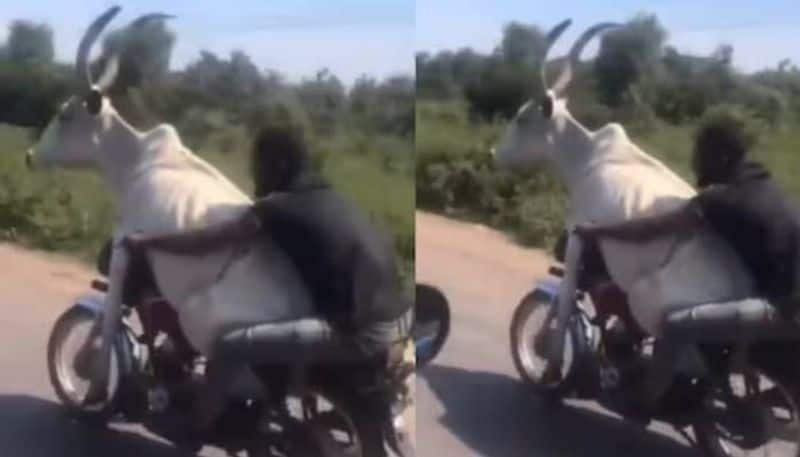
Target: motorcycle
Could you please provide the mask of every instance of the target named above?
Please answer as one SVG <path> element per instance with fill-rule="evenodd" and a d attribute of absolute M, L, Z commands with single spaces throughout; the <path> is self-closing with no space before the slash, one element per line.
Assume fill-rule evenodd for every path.
<path fill-rule="evenodd" d="M 576 305 L 569 319 L 564 347 L 561 379 L 546 385 L 542 377 L 547 364 L 548 343 L 554 330 L 560 282 L 565 273 L 562 265 L 551 266 L 548 277 L 539 281 L 517 306 L 510 327 L 511 351 L 515 367 L 523 381 L 553 405 L 567 398 L 596 400 L 603 407 L 628 419 L 641 420 L 643 416 L 631 417 L 632 393 L 636 391 L 651 360 L 654 341 L 637 324 L 631 313 L 624 292 L 610 279 L 598 245 L 586 242 L 577 272 Z M 800 327 L 797 336 L 743 345 L 733 340 L 728 344 L 699 345 L 690 349 L 675 368 L 676 374 L 670 388 L 663 396 L 654 419 L 668 423 L 692 445 L 709 457 L 729 457 L 741 455 L 785 455 L 800 456 L 800 421 L 798 413 L 800 370 L 794 358 L 800 348 Z M 556 261 L 564 263 L 566 236 L 562 235 L 554 252 Z"/>
<path fill-rule="evenodd" d="M 413 450 L 405 421 L 412 406 L 413 361 L 414 347 L 407 341 L 391 350 L 389 356 L 358 366 L 310 366 L 305 371 L 302 383 L 292 383 L 288 366 L 252 366 L 238 375 L 228 396 L 226 409 L 204 443 L 222 448 L 232 456 L 244 451 L 248 457 L 284 456 L 289 457 L 376 457 L 392 455 L 412 456 Z M 106 402 L 96 406 L 83 405 L 89 384 L 75 360 L 77 353 L 93 332 L 103 307 L 107 283 L 103 278 L 92 281 L 93 292 L 81 297 L 56 320 L 50 336 L 47 357 L 50 379 L 57 396 L 69 413 L 86 422 L 102 425 L 114 420 L 142 425 L 151 432 L 169 440 L 175 417 L 188 418 L 201 381 L 205 360 L 189 344 L 180 327 L 176 312 L 158 293 L 146 260 L 133 260 L 124 286 L 122 319 L 113 344 Z M 98 259 L 98 273 L 108 276 L 110 250 L 108 244 Z"/>
<path fill-rule="evenodd" d="M 428 365 L 439 353 L 443 347 L 449 335 L 451 318 L 448 300 L 438 288 L 427 284 L 415 284 L 415 317 L 411 332 L 412 337 L 415 343 L 416 365 L 418 369 Z"/>

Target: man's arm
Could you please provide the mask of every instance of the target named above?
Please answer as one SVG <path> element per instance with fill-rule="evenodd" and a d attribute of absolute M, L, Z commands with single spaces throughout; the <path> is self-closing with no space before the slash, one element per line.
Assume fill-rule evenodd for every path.
<path fill-rule="evenodd" d="M 121 308 L 123 287 L 129 264 L 129 256 L 127 251 L 114 241 L 112 248 L 108 278 L 109 288 L 107 292 L 99 326 L 101 342 L 99 351 L 94 353 L 94 357 L 91 361 L 90 385 L 83 404 L 92 405 L 106 400 L 110 368 L 109 363 L 114 340 L 120 321 Z M 85 342 L 91 347 L 92 340 Z M 94 331 L 89 336 L 93 339 Z M 114 240 L 120 240 L 116 236 Z M 85 346 L 83 350 L 88 350 Z"/>
<path fill-rule="evenodd" d="M 575 231 L 578 235 L 591 238 L 608 238 L 623 241 L 643 243 L 661 237 L 678 233 L 685 233 L 693 230 L 703 224 L 703 218 L 698 205 L 694 201 L 690 202 L 677 210 L 653 216 L 636 219 L 616 224 L 592 227 L 578 226 Z"/>
<path fill-rule="evenodd" d="M 248 210 L 241 216 L 231 220 L 195 229 L 170 234 L 154 235 L 150 236 L 134 235 L 127 237 L 128 245 L 135 248 L 160 250 L 177 254 L 202 254 L 213 251 L 234 243 L 252 238 L 259 232 L 259 222 L 252 210 Z"/>
<path fill-rule="evenodd" d="M 547 356 L 548 364 L 542 376 L 542 381 L 547 384 L 561 380 L 561 370 L 563 363 L 564 347 L 569 319 L 575 308 L 575 296 L 577 285 L 577 269 L 583 250 L 583 243 L 580 237 L 570 234 L 567 239 L 564 263 L 565 273 L 559 288 L 557 307 L 553 316 L 547 319 L 555 318 L 556 322 L 555 332 L 544 334 L 550 337 Z"/>

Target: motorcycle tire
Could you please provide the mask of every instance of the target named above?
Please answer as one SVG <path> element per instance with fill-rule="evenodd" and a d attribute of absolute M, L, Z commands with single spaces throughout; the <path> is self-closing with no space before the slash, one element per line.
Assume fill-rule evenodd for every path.
<path fill-rule="evenodd" d="M 525 326 L 535 313 L 550 313 L 550 307 L 555 305 L 550 302 L 549 298 L 536 291 L 532 291 L 523 298 L 515 310 L 511 323 L 509 332 L 512 358 L 516 369 L 524 383 L 530 387 L 534 393 L 548 400 L 557 402 L 571 393 L 577 385 L 577 379 L 579 375 L 578 362 L 578 354 L 582 353 L 589 345 L 577 321 L 569 325 L 564 350 L 572 353 L 572 361 L 568 362 L 568 357 L 564 357 L 565 372 L 562 371 L 562 379 L 554 384 L 546 385 L 542 383 L 540 377 L 531 372 L 530 361 L 525 359 L 532 354 L 525 355 L 525 351 L 534 351 L 531 347 L 523 348 L 521 344 L 526 344 Z"/>
<path fill-rule="evenodd" d="M 47 363 L 50 382 L 59 400 L 66 409 L 68 414 L 84 422 L 96 425 L 105 425 L 116 412 L 119 398 L 119 377 L 117 380 L 116 387 L 102 407 L 95 409 L 88 409 L 76 402 L 73 396 L 68 393 L 60 378 L 57 364 L 62 343 L 77 324 L 95 323 L 95 315 L 90 311 L 79 306 L 73 306 L 59 317 L 55 323 L 49 337 L 47 348 Z M 119 364 L 121 355 L 115 345 L 115 352 L 111 362 Z M 118 376 L 122 373 L 118 366 Z"/>
<path fill-rule="evenodd" d="M 737 454 L 732 453 L 727 445 L 723 444 L 716 431 L 716 427 L 713 422 L 706 420 L 698 420 L 692 426 L 692 431 L 695 438 L 697 448 L 707 457 L 733 457 Z M 769 381 L 778 387 L 785 395 L 795 416 L 800 415 L 800 392 L 796 383 L 789 382 L 786 377 L 770 370 L 771 372 L 763 371 L 768 377 Z M 800 457 L 800 432 L 793 438 L 796 446 L 796 452 L 792 454 L 785 454 L 789 457 Z"/>
<path fill-rule="evenodd" d="M 384 445 L 384 433 L 382 421 L 377 419 L 368 402 L 354 394 L 344 393 L 341 389 L 324 388 L 315 390 L 319 392 L 318 396 L 325 399 L 341 414 L 346 418 L 347 425 L 359 446 L 359 457 L 388 457 Z M 297 448 L 293 445 L 282 451 L 287 457 L 320 457 L 327 454 L 315 443 L 305 435 L 298 435 L 295 439 Z M 258 443 L 247 449 L 247 457 L 265 457 L 273 455 L 268 446 L 264 446 L 265 443 Z"/>
<path fill-rule="evenodd" d="M 451 314 L 447 299 L 439 289 L 425 284 L 417 284 L 415 290 L 416 299 L 414 323 L 410 333 L 414 337 L 416 350 L 416 367 L 421 368 L 430 363 L 441 351 L 449 335 L 451 322 Z M 423 344 L 419 341 L 417 329 L 422 325 L 430 322 L 438 322 L 439 330 L 432 340 Z"/>

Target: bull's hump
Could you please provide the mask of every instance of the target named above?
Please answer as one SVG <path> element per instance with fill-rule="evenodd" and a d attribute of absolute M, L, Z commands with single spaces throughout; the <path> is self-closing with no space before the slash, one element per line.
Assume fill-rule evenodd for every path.
<path fill-rule="evenodd" d="M 148 149 L 150 149 L 154 152 L 160 152 L 160 150 L 183 150 L 183 145 L 180 136 L 174 126 L 167 124 L 161 124 L 147 132 L 145 139 L 148 145 Z"/>
<path fill-rule="evenodd" d="M 571 196 L 577 219 L 598 222 L 612 223 L 634 217 L 662 211 L 677 207 L 694 194 L 692 189 L 673 179 L 658 169 L 638 161 L 613 160 L 595 168 L 582 180 L 581 185 Z"/>
<path fill-rule="evenodd" d="M 593 139 L 598 148 L 602 150 L 614 150 L 621 147 L 624 148 L 631 142 L 625 130 L 620 124 L 614 123 L 609 123 L 604 126 L 593 133 Z"/>
<path fill-rule="evenodd" d="M 123 219 L 131 220 L 130 224 L 139 225 L 144 224 L 166 229 L 173 227 L 193 226 L 204 221 L 211 222 L 223 219 L 229 214 L 237 214 L 249 207 L 251 203 L 239 194 L 203 173 L 191 170 L 184 173 L 172 167 L 157 167 L 142 175 L 128 190 L 125 196 L 121 210 Z"/>

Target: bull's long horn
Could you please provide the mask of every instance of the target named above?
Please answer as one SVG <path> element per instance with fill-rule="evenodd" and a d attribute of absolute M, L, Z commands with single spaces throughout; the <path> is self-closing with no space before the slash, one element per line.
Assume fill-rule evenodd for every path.
<path fill-rule="evenodd" d="M 93 81 L 89 65 L 89 55 L 92 46 L 107 25 L 122 8 L 118 6 L 113 6 L 94 21 L 89 27 L 85 33 L 79 45 L 76 60 L 76 69 L 79 79 L 85 81 L 91 88 Z"/>
<path fill-rule="evenodd" d="M 590 40 L 595 36 L 606 29 L 619 27 L 622 25 L 615 23 L 600 23 L 588 29 L 581 35 L 575 43 L 570 51 L 563 68 L 558 78 L 555 83 L 550 89 L 557 95 L 562 95 L 572 79 L 573 73 L 573 67 L 577 66 L 581 53 Z"/>
<path fill-rule="evenodd" d="M 175 18 L 175 16 L 170 14 L 160 13 L 151 13 L 140 16 L 130 23 L 129 26 L 130 28 L 137 27 L 144 25 L 149 22 L 154 21 L 161 20 L 165 20 Z"/>
<path fill-rule="evenodd" d="M 544 90 L 548 90 L 548 85 L 546 77 L 547 55 L 555 42 L 571 24 L 572 20 L 570 19 L 566 19 L 557 25 L 549 31 L 546 37 L 547 42 L 545 52 L 542 58 L 542 62 L 540 66 L 540 71 L 541 83 Z"/>
<path fill-rule="evenodd" d="M 97 80 L 95 84 L 102 91 L 109 89 L 113 83 L 117 75 L 120 57 L 118 53 L 111 56 L 106 62 L 101 75 Z M 162 13 L 150 13 L 139 17 L 134 20 L 128 25 L 128 29 L 131 29 L 143 26 L 151 22 L 173 18 L 174 16 Z"/>

